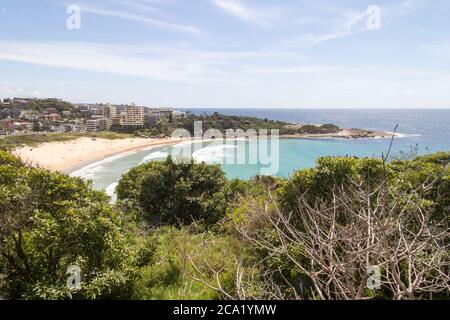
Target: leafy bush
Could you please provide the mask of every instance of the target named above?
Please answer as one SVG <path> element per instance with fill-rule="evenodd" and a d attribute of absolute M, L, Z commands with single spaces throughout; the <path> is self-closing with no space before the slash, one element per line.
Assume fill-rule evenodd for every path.
<path fill-rule="evenodd" d="M 130 251 L 123 233 L 121 215 L 110 206 L 108 196 L 102 192 L 94 191 L 90 184 L 78 178 L 72 178 L 62 174 L 21 166 L 20 161 L 4 152 L 0 152 L 0 264 L 6 277 L 4 290 L 6 298 L 40 298 L 44 299 L 83 298 L 109 298 L 126 297 L 130 283 Z M 81 290 L 75 291 L 67 288 L 66 283 L 69 276 L 66 272 L 69 265 L 76 265 L 81 268 L 82 283 Z"/>
<path fill-rule="evenodd" d="M 311 270 L 312 264 L 301 243 L 305 238 L 299 237 L 317 229 L 304 225 L 305 219 L 305 210 L 314 211 L 311 217 L 316 217 L 318 213 L 332 212 L 344 232 L 361 220 L 359 214 L 365 217 L 364 212 L 378 213 L 383 208 L 389 208 L 390 218 L 385 217 L 411 234 L 418 234 L 424 225 L 423 216 L 429 215 L 428 228 L 443 238 L 448 227 L 450 207 L 450 153 L 439 153 L 406 161 L 394 161 L 384 165 L 381 159 L 346 157 L 327 157 L 319 159 L 316 167 L 295 172 L 291 179 L 280 181 L 277 192 L 273 192 L 271 198 L 266 194 L 254 194 L 240 191 L 228 212 L 236 237 L 242 237 L 243 247 L 254 246 L 250 253 L 255 259 L 259 259 L 262 270 L 272 275 L 268 283 L 274 284 L 284 298 L 297 298 L 292 292 L 302 293 L 301 297 L 317 298 L 309 293 L 311 288 L 311 281 L 303 270 Z M 427 260 L 433 251 L 441 254 L 441 250 L 431 245 L 415 256 L 413 262 L 416 266 Z M 337 258 L 346 260 L 342 251 L 343 242 L 337 242 L 333 253 Z M 349 231 L 348 241 L 358 241 L 361 237 L 356 234 L 367 229 Z M 328 234 L 330 227 L 318 223 L 314 228 L 322 228 L 327 231 L 311 237 L 307 241 L 312 241 L 320 235 Z M 385 298 L 393 296 L 389 290 L 376 292 Z M 440 255 L 441 260 L 448 265 L 448 255 Z M 441 247 L 448 243 L 448 238 L 439 243 Z M 402 259 L 393 253 L 392 259 Z M 428 273 L 424 277 L 433 278 L 433 274 Z M 380 225 L 386 223 L 381 215 Z M 401 273 L 402 279 L 406 279 L 408 275 Z M 363 194 L 373 196 L 357 198 Z M 390 249 L 385 243 L 383 250 Z M 366 292 L 367 297 L 375 292 Z M 280 240 L 284 235 L 288 240 Z M 407 269 L 399 267 L 403 273 Z M 319 252 L 317 247 L 314 252 Z"/>
<path fill-rule="evenodd" d="M 139 216 L 148 222 L 179 225 L 186 224 L 199 220 L 208 223 L 214 223 L 224 216 L 226 208 L 226 186 L 227 180 L 219 165 L 209 165 L 202 163 L 175 163 L 170 157 L 163 162 L 153 162 L 139 166 L 124 174 L 119 183 L 117 189 L 118 199 L 124 202 L 126 206 L 137 211 Z"/>

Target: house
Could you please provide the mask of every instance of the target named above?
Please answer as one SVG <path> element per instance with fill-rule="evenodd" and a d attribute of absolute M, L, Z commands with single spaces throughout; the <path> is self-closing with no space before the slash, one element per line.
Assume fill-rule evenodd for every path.
<path fill-rule="evenodd" d="M 31 110 L 25 110 L 21 112 L 20 117 L 21 118 L 25 119 L 29 121 L 35 121 L 39 119 L 39 113 L 37 111 Z"/>
<path fill-rule="evenodd" d="M 0 129 L 1 129 L 6 132 L 10 132 L 13 131 L 13 125 L 17 120 L 13 118 L 5 118 L 7 119 L 0 120 Z"/>
<path fill-rule="evenodd" d="M 34 100 L 33 99 L 27 98 L 15 98 L 14 97 L 13 102 L 18 104 L 21 105 L 28 105 L 30 101 Z"/>
<path fill-rule="evenodd" d="M 12 131 L 32 131 L 34 126 L 34 124 L 33 123 L 17 120 L 13 122 L 12 127 Z"/>
<path fill-rule="evenodd" d="M 0 111 L 0 119 L 4 119 L 10 117 L 12 117 L 12 111 L 9 109 L 4 109 Z"/>
<path fill-rule="evenodd" d="M 50 107 L 52 108 L 47 108 L 48 115 L 49 114 L 59 113 L 58 112 L 58 110 L 56 108 Z"/>
<path fill-rule="evenodd" d="M 182 118 L 186 116 L 186 113 L 185 112 L 177 111 L 173 111 L 172 115 L 174 119 L 178 119 Z"/>
<path fill-rule="evenodd" d="M 154 124 L 163 119 L 164 119 L 168 121 L 173 117 L 174 110 L 170 108 L 152 108 L 147 110 L 145 118 L 146 122 L 150 124 Z"/>
<path fill-rule="evenodd" d="M 15 108 L 11 110 L 11 117 L 15 118 L 19 118 L 23 110 L 21 109 Z"/>
<path fill-rule="evenodd" d="M 67 132 L 66 124 L 62 123 L 53 123 L 49 125 L 49 130 L 52 132 L 59 132 L 57 133 Z"/>
<path fill-rule="evenodd" d="M 47 116 L 49 121 L 54 122 L 59 121 L 61 120 L 61 116 L 57 113 L 52 113 Z"/>

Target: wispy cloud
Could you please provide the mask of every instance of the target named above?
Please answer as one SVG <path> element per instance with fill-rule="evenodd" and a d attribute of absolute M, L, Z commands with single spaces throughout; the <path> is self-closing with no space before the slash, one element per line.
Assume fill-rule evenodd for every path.
<path fill-rule="evenodd" d="M 111 17 L 136 22 L 148 27 L 154 27 L 159 29 L 196 35 L 200 35 L 204 33 L 197 27 L 168 21 L 148 16 L 149 14 L 161 12 L 158 8 L 152 5 L 158 3 L 157 1 L 141 0 L 135 0 L 131 1 L 127 0 L 104 0 L 102 1 L 90 2 L 82 1 L 77 4 L 81 7 L 81 11 L 86 13 Z M 62 3 L 60 2 L 54 2 L 60 6 L 66 6 L 70 4 L 69 2 Z"/>
<path fill-rule="evenodd" d="M 126 0 L 108 0 L 106 1 L 112 4 L 116 4 L 122 6 L 131 10 L 138 10 L 142 12 L 157 12 L 161 11 L 154 5 L 160 3 L 160 1 L 138 0 L 132 0 L 134 1 Z"/>
<path fill-rule="evenodd" d="M 368 30 L 364 22 L 364 26 L 359 22 L 365 21 L 365 19 L 368 15 L 366 11 L 365 11 L 348 14 L 340 18 L 333 31 L 328 33 L 318 34 L 307 34 L 303 37 L 309 45 L 313 46 L 321 43 L 327 41 L 345 37 L 358 33 L 363 32 Z"/>
<path fill-rule="evenodd" d="M 4 60 L 28 63 L 47 66 L 131 76 L 136 76 L 163 81 L 191 83 L 206 83 L 210 81 L 225 81 L 224 76 L 228 79 L 243 75 L 242 65 L 271 63 L 265 59 L 271 59 L 278 61 L 288 58 L 300 60 L 304 59 L 299 55 L 295 55 L 290 53 L 258 51 L 220 51 L 198 50 L 185 50 L 157 47 L 146 45 L 117 45 L 97 43 L 73 42 L 32 42 L 0 41 L 0 60 Z"/>
<path fill-rule="evenodd" d="M 185 60 L 177 60 L 170 58 L 167 52 L 164 54 L 137 46 L 112 45 L 95 43 L 65 42 L 22 42 L 0 41 L 0 59 L 34 64 L 48 66 L 90 71 L 111 73 L 120 75 L 137 76 L 161 80 L 171 80 L 182 81 L 195 76 L 203 69 L 200 63 L 191 63 Z"/>
<path fill-rule="evenodd" d="M 83 5 L 81 8 L 83 12 L 88 12 L 88 13 L 125 19 L 141 23 L 148 26 L 168 30 L 179 32 L 195 34 L 198 35 L 202 33 L 201 30 L 195 27 L 179 24 L 163 21 L 162 20 L 145 17 L 137 14 L 122 11 L 118 11 L 87 5 Z"/>
<path fill-rule="evenodd" d="M 219 8 L 226 13 L 245 21 L 253 23 L 264 26 L 270 25 L 270 14 L 266 11 L 261 9 L 251 8 L 243 3 L 242 1 L 236 0 L 212 0 L 213 4 Z"/>
<path fill-rule="evenodd" d="M 304 35 L 303 38 L 307 45 L 313 46 L 328 41 L 351 36 L 360 33 L 370 31 L 367 27 L 366 24 L 369 14 L 366 9 L 360 10 L 349 9 L 345 10 L 341 9 L 340 17 L 328 20 L 325 24 L 330 26 L 331 31 L 322 33 L 309 33 Z M 386 26 L 395 17 L 404 16 L 412 14 L 419 8 L 425 4 L 425 0 L 407 0 L 400 3 L 380 7 L 382 23 L 382 28 Z"/>
<path fill-rule="evenodd" d="M 257 74 L 266 74 L 291 75 L 306 74 L 325 73 L 337 71 L 340 69 L 336 66 L 316 65 L 305 65 L 303 66 L 284 67 L 276 68 L 261 68 L 253 69 L 249 72 Z"/>

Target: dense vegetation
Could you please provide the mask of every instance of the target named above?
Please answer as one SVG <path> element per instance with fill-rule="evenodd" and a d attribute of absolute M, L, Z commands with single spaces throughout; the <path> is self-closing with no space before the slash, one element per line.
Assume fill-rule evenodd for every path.
<path fill-rule="evenodd" d="M 226 115 L 216 112 L 212 114 L 204 114 L 196 115 L 189 112 L 185 116 L 176 119 L 172 118 L 168 119 L 163 119 L 155 124 L 141 130 L 139 134 L 147 134 L 154 135 L 163 134 L 170 136 L 175 129 L 185 129 L 194 135 L 194 121 L 201 121 L 203 130 L 215 129 L 221 131 L 224 136 L 227 130 L 235 130 L 240 129 L 245 131 L 249 129 L 261 130 L 262 129 L 269 130 L 278 129 L 280 134 L 294 134 L 305 133 L 309 134 L 328 133 L 335 133 L 339 131 L 339 127 L 331 124 L 317 125 L 293 125 L 287 122 L 259 118 L 246 116 Z"/>
<path fill-rule="evenodd" d="M 328 157 L 319 159 L 316 168 L 297 171 L 290 179 L 256 177 L 249 181 L 226 181 L 220 167 L 201 164 L 182 164 L 169 160 L 142 165 L 126 173 L 119 182 L 117 204 L 112 204 L 103 192 L 94 191 L 88 182 L 39 169 L 26 167 L 15 157 L 0 151 L 0 295 L 5 298 L 164 299 L 266 298 L 271 299 L 355 299 L 360 298 L 405 299 L 449 298 L 449 267 L 450 153 L 439 153 L 410 160 L 397 160 L 387 163 L 379 159 L 346 157 Z M 69 290 L 66 286 L 68 265 L 78 265 L 82 271 L 82 285 L 80 290 Z M 366 287 L 368 265 L 380 265 L 381 283 L 377 289 Z"/>
<path fill-rule="evenodd" d="M 69 102 L 64 101 L 59 99 L 51 98 L 46 99 L 31 99 L 27 102 L 26 107 L 27 110 L 31 110 L 41 112 L 45 111 L 49 109 L 54 109 L 58 112 L 67 111 L 73 111 L 75 106 Z M 20 102 L 16 102 L 11 99 L 9 105 L 5 105 L 3 106 L 0 102 L 0 107 L 6 107 L 12 109 L 17 108 L 21 108 L 24 106 Z"/>
<path fill-rule="evenodd" d="M 224 216 L 226 208 L 226 196 L 225 187 L 227 182 L 224 174 L 219 165 L 209 165 L 202 163 L 176 163 L 169 157 L 165 162 L 151 162 L 137 167 L 124 174 L 117 188 L 118 199 L 126 203 L 128 207 L 136 212 L 138 216 L 151 223 L 172 225 L 189 224 L 195 221 L 202 222 L 215 223 Z"/>
<path fill-rule="evenodd" d="M 120 214 L 109 205 L 109 199 L 104 193 L 92 190 L 91 185 L 77 178 L 71 178 L 66 175 L 25 167 L 15 158 L 0 151 L 0 265 L 7 276 L 6 289 L 8 298 L 64 298 L 72 296 L 78 298 L 119 297 L 127 292 L 126 285 L 129 280 L 127 266 L 130 247 L 126 245 Z M 66 285 L 66 269 L 70 264 L 75 264 L 84 270 L 83 289 L 75 293 L 70 292 Z"/>

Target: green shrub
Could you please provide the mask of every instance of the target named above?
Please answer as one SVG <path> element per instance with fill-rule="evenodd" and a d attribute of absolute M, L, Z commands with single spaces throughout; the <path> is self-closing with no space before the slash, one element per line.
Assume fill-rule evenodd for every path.
<path fill-rule="evenodd" d="M 188 227 L 177 228 L 173 227 L 162 227 L 150 233 L 148 240 L 156 246 L 151 263 L 139 269 L 139 277 L 134 284 L 134 299 L 168 299 L 209 300 L 221 298 L 220 293 L 206 286 L 201 282 L 194 280 L 192 276 L 198 277 L 213 286 L 217 286 L 216 280 L 210 269 L 205 268 L 203 275 L 199 274 L 192 264 L 190 258 L 196 261 L 198 268 L 204 268 L 206 263 L 217 270 L 222 270 L 220 277 L 221 281 L 227 290 L 233 291 L 235 268 L 233 257 L 243 254 L 241 246 L 234 238 L 226 235 L 219 235 L 206 232 L 200 233 Z"/>
<path fill-rule="evenodd" d="M 93 190 L 90 184 L 78 178 L 72 178 L 62 174 L 21 166 L 16 158 L 0 153 L 0 264 L 6 277 L 4 290 L 6 298 L 61 299 L 73 297 L 89 299 L 126 297 L 130 283 L 131 266 L 129 262 L 130 251 L 123 233 L 121 215 L 109 205 L 109 197 L 102 192 Z M 69 265 L 76 265 L 81 268 L 82 283 L 81 290 L 75 291 L 67 288 L 66 283 L 68 276 L 66 272 Z"/>
<path fill-rule="evenodd" d="M 226 188 L 227 180 L 219 165 L 209 165 L 202 163 L 175 163 L 170 157 L 163 162 L 153 162 L 136 167 L 123 175 L 117 188 L 118 199 L 125 203 L 127 207 L 137 210 L 139 216 L 148 222 L 155 223 L 179 225 L 188 224 L 194 221 L 201 221 L 211 224 L 216 222 L 224 216 L 226 208 Z"/>

